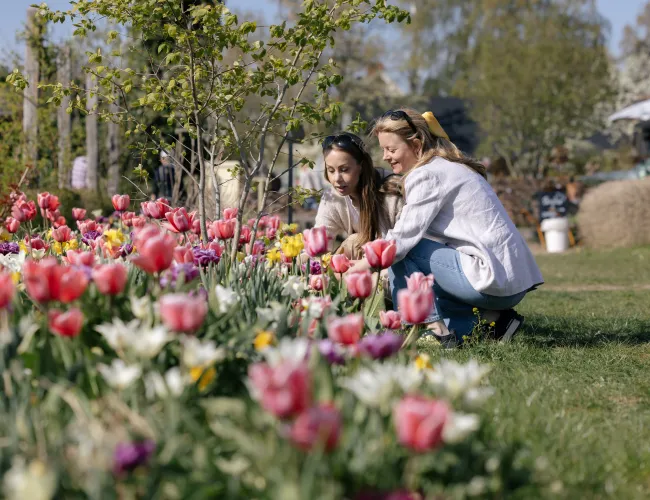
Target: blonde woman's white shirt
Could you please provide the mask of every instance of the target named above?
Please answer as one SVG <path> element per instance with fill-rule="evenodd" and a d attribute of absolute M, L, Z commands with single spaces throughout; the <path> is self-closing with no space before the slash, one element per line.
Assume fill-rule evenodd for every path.
<path fill-rule="evenodd" d="M 481 176 L 466 166 L 436 157 L 429 163 L 410 172 L 405 180 L 405 203 L 400 217 L 392 230 L 388 231 L 386 239 L 395 240 L 397 247 L 396 261 L 404 259 L 410 250 L 424 238 L 431 238 L 459 251 L 462 270 L 475 290 L 493 296 L 511 296 L 530 289 L 543 283 L 542 275 L 528 246 L 488 182 Z"/>

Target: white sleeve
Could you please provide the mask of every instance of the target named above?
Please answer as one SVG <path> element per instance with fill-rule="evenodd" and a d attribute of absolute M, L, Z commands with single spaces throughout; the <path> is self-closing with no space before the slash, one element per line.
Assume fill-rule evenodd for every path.
<path fill-rule="evenodd" d="M 315 220 L 314 227 L 325 227 L 327 232 L 328 244 L 328 248 L 331 252 L 334 247 L 334 243 L 336 236 L 340 234 L 342 235 L 349 236 L 340 218 L 340 215 L 336 209 L 335 204 L 332 199 L 332 195 L 327 189 L 323 194 L 321 198 Z"/>
<path fill-rule="evenodd" d="M 443 202 L 443 197 L 440 191 L 440 182 L 434 174 L 420 167 L 409 174 L 405 182 L 405 203 L 400 216 L 393 229 L 388 232 L 385 239 L 396 241 L 397 251 L 395 261 L 400 261 L 423 239 L 427 230 L 439 212 Z"/>

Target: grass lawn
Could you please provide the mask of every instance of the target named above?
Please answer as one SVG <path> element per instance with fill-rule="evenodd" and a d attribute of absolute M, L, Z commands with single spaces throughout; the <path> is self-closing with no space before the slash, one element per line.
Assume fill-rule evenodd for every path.
<path fill-rule="evenodd" d="M 648 311 L 650 292 L 641 288 L 650 284 L 650 248 L 600 252 L 583 251 L 564 255 L 543 255 L 537 259 L 551 291 L 544 291 L 544 287 L 528 296 L 518 309 L 526 318 L 526 326 L 511 344 L 484 343 L 444 355 L 461 360 L 474 357 L 495 367 L 489 379 L 498 392 L 492 401 L 494 430 L 496 437 L 506 442 L 521 441 L 540 459 L 548 487 L 535 492 L 527 492 L 525 498 L 566 498 L 570 499 L 601 498 L 633 499 L 650 498 L 650 315 Z M 612 291 L 600 291 L 601 284 Z"/>

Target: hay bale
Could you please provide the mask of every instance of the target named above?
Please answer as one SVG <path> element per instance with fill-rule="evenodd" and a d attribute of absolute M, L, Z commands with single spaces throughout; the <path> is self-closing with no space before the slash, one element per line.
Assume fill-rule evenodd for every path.
<path fill-rule="evenodd" d="M 580 234 L 586 246 L 593 248 L 627 247 L 650 244 L 650 178 L 641 180 L 612 181 L 604 183 L 588 191 L 581 203 L 577 218 Z"/>

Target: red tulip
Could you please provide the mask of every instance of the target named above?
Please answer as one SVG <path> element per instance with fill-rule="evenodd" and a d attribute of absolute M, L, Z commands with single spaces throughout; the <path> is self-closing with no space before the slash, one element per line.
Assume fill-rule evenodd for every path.
<path fill-rule="evenodd" d="M 6 226 L 8 232 L 12 234 L 16 233 L 18 230 L 20 226 L 20 221 L 12 217 L 7 217 L 5 221 L 5 228 Z"/>
<path fill-rule="evenodd" d="M 66 220 L 64 216 L 59 215 L 57 218 L 52 221 L 53 227 L 56 229 L 62 226 L 66 225 Z"/>
<path fill-rule="evenodd" d="M 27 201 L 24 199 L 18 199 L 14 204 L 12 208 L 12 215 L 17 221 L 24 222 L 33 219 L 36 215 L 36 207 L 34 201 Z"/>
<path fill-rule="evenodd" d="M 179 207 L 167 212 L 165 216 L 168 222 L 163 224 L 164 227 L 169 230 L 176 233 L 184 233 L 190 230 L 192 226 L 196 212 L 192 212 L 188 214 L 184 207 Z"/>
<path fill-rule="evenodd" d="M 184 294 L 168 294 L 159 299 L 161 319 L 164 325 L 170 329 L 179 332 L 190 333 L 196 331 L 203 323 L 208 310 L 206 300 L 200 296 L 194 297 Z"/>
<path fill-rule="evenodd" d="M 341 432 L 342 420 L 339 410 L 332 405 L 325 403 L 308 409 L 297 417 L 292 426 L 290 432 L 291 441 L 300 448 L 306 451 L 312 450 L 318 446 L 323 446 L 324 450 L 328 452 L 333 450 L 337 446 Z"/>
<path fill-rule="evenodd" d="M 38 302 L 45 303 L 51 301 L 60 301 L 64 303 L 72 302 L 81 296 L 87 287 L 88 280 L 84 272 L 72 267 L 59 265 L 55 258 L 46 258 L 39 262 L 27 260 L 23 267 L 23 276 L 28 294 Z"/>
<path fill-rule="evenodd" d="M 349 273 L 344 276 L 345 282 L 348 292 L 352 297 L 364 299 L 370 296 L 372 292 L 372 274 L 368 271 L 360 271 L 358 272 Z"/>
<path fill-rule="evenodd" d="M 127 210 L 130 204 L 130 197 L 128 194 L 122 195 L 116 194 L 111 197 L 112 204 L 115 210 L 121 212 Z"/>
<path fill-rule="evenodd" d="M 267 228 L 264 234 L 266 237 L 267 238 L 270 240 L 274 239 L 276 237 L 277 229 L 270 227 L 268 228 Z"/>
<path fill-rule="evenodd" d="M 281 220 L 279 216 L 275 215 L 274 216 L 270 216 L 267 218 L 266 227 L 275 228 L 276 232 L 280 225 Z"/>
<path fill-rule="evenodd" d="M 127 270 L 125 266 L 119 263 L 115 263 L 113 264 L 101 265 L 94 269 L 92 273 L 92 279 L 100 293 L 107 295 L 118 295 L 124 290 L 127 279 Z"/>
<path fill-rule="evenodd" d="M 250 242 L 251 238 L 251 230 L 249 226 L 243 225 L 240 231 L 239 244 L 246 244 Z"/>
<path fill-rule="evenodd" d="M 72 232 L 70 228 L 66 225 L 61 226 L 52 230 L 52 237 L 55 241 L 60 242 L 66 242 L 72 240 Z"/>
<path fill-rule="evenodd" d="M 315 257 L 326 253 L 328 248 L 327 232 L 325 227 L 314 227 L 314 228 L 303 231 L 304 248 L 307 254 L 311 257 Z"/>
<path fill-rule="evenodd" d="M 54 195 L 51 195 L 49 192 L 37 193 L 37 201 L 38 205 L 43 211 L 48 209 L 54 211 L 59 207 L 60 203 L 58 197 Z"/>
<path fill-rule="evenodd" d="M 79 250 L 68 250 L 64 258 L 70 265 L 79 266 L 83 266 L 92 267 L 95 263 L 95 254 L 92 252 L 86 252 Z"/>
<path fill-rule="evenodd" d="M 77 308 L 72 308 L 65 312 L 55 309 L 48 312 L 48 324 L 51 331 L 61 336 L 68 337 L 76 337 L 81 331 L 83 324 L 84 317 L 82 312 Z"/>
<path fill-rule="evenodd" d="M 213 222 L 210 226 L 210 230 L 212 237 L 222 240 L 226 240 L 231 239 L 234 235 L 236 220 L 231 219 L 227 221 L 223 220 L 218 220 Z"/>
<path fill-rule="evenodd" d="M 382 326 L 389 329 L 396 330 L 401 328 L 401 318 L 399 312 L 390 310 L 388 311 L 380 311 L 380 322 Z"/>
<path fill-rule="evenodd" d="M 411 324 L 415 324 L 422 323 L 429 315 L 433 311 L 434 296 L 433 291 L 430 287 L 429 289 L 412 291 L 407 289 L 400 290 L 397 295 L 399 312 L 404 321 Z"/>
<path fill-rule="evenodd" d="M 12 302 L 15 292 L 15 287 L 12 278 L 10 274 L 4 272 L 0 272 L 0 310 L 4 309 Z"/>
<path fill-rule="evenodd" d="M 317 291 L 323 290 L 327 287 L 329 280 L 326 275 L 318 274 L 311 274 L 309 277 L 309 286 L 313 289 Z"/>
<path fill-rule="evenodd" d="M 407 286 L 408 290 L 414 291 L 432 289 L 434 282 L 434 277 L 432 273 L 427 276 L 419 272 L 415 272 L 406 278 Z"/>
<path fill-rule="evenodd" d="M 194 263 L 195 259 L 194 258 L 194 254 L 191 248 L 184 246 L 176 246 L 173 252 L 174 258 L 177 264 L 188 263 Z"/>
<path fill-rule="evenodd" d="M 82 208 L 72 208 L 72 215 L 74 220 L 77 221 L 83 220 L 86 216 L 87 210 Z"/>
<path fill-rule="evenodd" d="M 36 250 L 45 250 L 49 249 L 49 245 L 45 241 L 39 237 L 34 237 L 30 239 L 26 236 L 24 240 L 27 247 Z"/>
<path fill-rule="evenodd" d="M 200 218 L 194 218 L 192 221 L 191 228 L 190 228 L 193 233 L 197 235 L 201 235 L 201 229 Z"/>
<path fill-rule="evenodd" d="M 223 216 L 224 220 L 231 220 L 236 218 L 238 214 L 238 208 L 225 208 L 223 211 Z"/>
<path fill-rule="evenodd" d="M 162 233 L 154 226 L 146 226 L 137 232 L 133 239 L 134 245 L 137 250 L 138 254 L 130 257 L 131 261 L 146 272 L 152 274 L 162 271 L 170 267 L 172 262 L 174 249 L 177 245 L 176 241 L 172 235 Z"/>
<path fill-rule="evenodd" d="M 367 243 L 362 247 L 366 257 L 371 267 L 375 269 L 385 269 L 391 266 L 395 258 L 397 248 L 395 242 L 381 239 L 378 239 Z"/>
<path fill-rule="evenodd" d="M 397 436 L 401 444 L 417 452 L 424 452 L 438 447 L 442 442 L 442 435 L 444 427 L 450 417 L 450 408 L 446 402 L 426 398 L 419 396 L 406 396 L 394 407 L 394 418 Z"/>
<path fill-rule="evenodd" d="M 328 336 L 332 341 L 347 345 L 356 344 L 359 340 L 363 331 L 364 323 L 363 314 L 351 314 L 346 316 L 330 320 L 328 327 Z"/>
<path fill-rule="evenodd" d="M 251 385 L 258 394 L 262 407 L 267 411 L 280 418 L 285 418 L 297 415 L 308 408 L 311 400 L 311 378 L 309 370 L 305 363 L 293 364 L 285 362 L 280 365 L 272 367 L 265 363 L 257 363 L 250 366 L 248 372 Z"/>
<path fill-rule="evenodd" d="M 350 261 L 345 254 L 336 254 L 331 257 L 330 264 L 333 270 L 337 273 L 342 274 L 347 272 L 351 266 L 351 262 Z"/>

